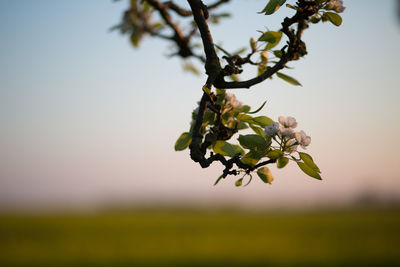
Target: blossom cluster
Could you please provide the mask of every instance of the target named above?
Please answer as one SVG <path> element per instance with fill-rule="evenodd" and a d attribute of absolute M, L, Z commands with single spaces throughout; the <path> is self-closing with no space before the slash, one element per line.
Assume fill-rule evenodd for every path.
<path fill-rule="evenodd" d="M 281 140 L 285 151 L 291 153 L 296 151 L 299 144 L 304 150 L 311 142 L 311 137 L 306 135 L 304 131 L 295 132 L 293 128 L 296 128 L 298 124 L 294 117 L 285 117 L 281 116 L 278 118 L 278 122 L 274 122 L 274 123 L 265 127 L 265 132 L 267 136 L 272 137 L 278 136 Z"/>
<path fill-rule="evenodd" d="M 243 103 L 240 101 L 238 101 L 235 95 L 231 93 L 229 93 L 225 95 L 225 100 L 224 98 L 223 105 L 224 109 L 222 110 L 222 114 L 223 114 L 231 110 L 239 109 L 243 107 Z M 196 116 L 197 115 L 199 111 L 199 107 L 197 107 L 197 108 L 193 110 L 193 112 Z M 198 100 L 197 105 L 201 104 L 200 103 Z"/>
<path fill-rule="evenodd" d="M 328 1 L 325 7 L 325 9 L 329 10 L 333 10 L 338 13 L 344 12 L 343 11 L 347 8 L 343 6 L 343 1 L 341 0 L 331 0 L 329 1 Z"/>
<path fill-rule="evenodd" d="M 236 96 L 235 95 L 231 93 L 227 93 L 225 96 L 225 98 L 223 104 L 225 108 L 224 109 L 222 113 L 224 113 L 227 111 L 234 109 L 240 109 L 243 105 L 243 103 L 237 100 Z"/>

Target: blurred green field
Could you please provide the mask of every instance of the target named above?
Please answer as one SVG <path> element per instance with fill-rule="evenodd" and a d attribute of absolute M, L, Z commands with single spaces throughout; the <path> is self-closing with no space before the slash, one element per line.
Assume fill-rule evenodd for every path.
<path fill-rule="evenodd" d="M 0 216 L 0 266 L 400 266 L 400 211 L 343 211 L 295 213 L 249 213 L 230 211 L 219 212 L 166 210 L 154 211 L 115 212 L 87 215 L 44 215 L 40 216 L 4 215 Z"/>

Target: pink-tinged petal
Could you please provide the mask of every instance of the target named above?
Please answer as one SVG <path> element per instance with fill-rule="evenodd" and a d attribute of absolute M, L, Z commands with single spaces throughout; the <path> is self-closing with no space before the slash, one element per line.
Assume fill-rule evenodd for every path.
<path fill-rule="evenodd" d="M 297 141 L 297 142 L 302 143 L 303 139 L 307 136 L 306 135 L 304 131 L 299 131 L 301 132 L 297 132 L 295 133 L 295 137 Z"/>
<path fill-rule="evenodd" d="M 293 117 L 288 116 L 286 121 L 287 125 L 285 125 L 286 127 L 295 128 L 297 125 L 296 119 Z"/>
<path fill-rule="evenodd" d="M 279 116 L 278 120 L 280 124 L 285 125 L 286 123 L 286 118 L 282 116 Z"/>
<path fill-rule="evenodd" d="M 311 138 L 312 137 L 308 136 L 304 139 L 303 143 L 306 147 L 307 146 L 311 143 Z"/>

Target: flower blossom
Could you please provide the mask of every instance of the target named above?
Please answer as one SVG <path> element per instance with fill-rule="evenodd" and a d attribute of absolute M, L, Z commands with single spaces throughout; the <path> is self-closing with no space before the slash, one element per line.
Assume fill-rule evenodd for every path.
<path fill-rule="evenodd" d="M 286 146 L 285 151 L 289 153 L 289 154 L 297 151 L 298 144 L 297 143 L 295 139 L 290 139 L 286 144 Z"/>
<path fill-rule="evenodd" d="M 297 123 L 295 118 L 293 117 L 289 117 L 291 116 L 286 117 L 280 116 L 278 119 L 280 124 L 284 126 L 286 128 L 295 128 L 297 127 Z"/>
<path fill-rule="evenodd" d="M 271 137 L 275 135 L 279 132 L 279 124 L 278 122 L 274 122 L 273 124 L 266 126 L 264 130 L 266 134 L 266 135 Z"/>
<path fill-rule="evenodd" d="M 328 10 L 333 10 L 338 13 L 344 12 L 343 11 L 347 8 L 343 6 L 343 1 L 341 0 L 331 0 L 329 1 L 328 1 L 325 7 Z"/>
<path fill-rule="evenodd" d="M 228 93 L 228 95 L 227 93 L 225 97 L 226 103 L 226 104 L 231 106 L 234 109 L 238 109 L 242 107 L 243 106 L 242 102 L 241 102 L 237 100 L 235 95 L 230 93 Z"/>
<path fill-rule="evenodd" d="M 287 128 L 285 127 L 281 124 L 279 124 L 279 134 L 284 137 L 287 137 L 292 138 L 294 134 L 294 130 L 291 128 Z"/>
<path fill-rule="evenodd" d="M 311 137 L 306 135 L 305 131 L 295 132 L 295 138 L 296 140 L 300 145 L 303 149 L 307 149 L 306 148 L 311 142 Z"/>
<path fill-rule="evenodd" d="M 297 123 L 295 118 L 293 117 L 285 117 L 281 116 L 278 118 L 279 122 L 279 126 L 278 124 L 279 130 L 279 134 L 284 137 L 294 138 L 294 132 L 293 128 L 297 127 Z"/>
<path fill-rule="evenodd" d="M 264 130 L 267 136 L 272 137 L 277 134 L 282 141 L 284 145 L 284 151 L 290 154 L 297 151 L 299 144 L 304 150 L 311 142 L 311 137 L 306 135 L 304 131 L 295 132 L 293 128 L 296 128 L 298 124 L 295 118 L 288 116 L 289 117 L 280 116 L 278 119 L 279 122 L 274 122 L 273 124 L 266 126 Z"/>

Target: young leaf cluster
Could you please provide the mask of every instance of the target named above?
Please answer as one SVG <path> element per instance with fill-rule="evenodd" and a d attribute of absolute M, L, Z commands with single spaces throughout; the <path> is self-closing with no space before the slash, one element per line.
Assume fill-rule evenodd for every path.
<path fill-rule="evenodd" d="M 312 24 L 329 21 L 336 26 L 340 26 L 343 20 L 339 14 L 345 10 L 342 0 L 268 0 L 259 14 L 272 15 L 284 6 L 295 11 L 292 16 L 284 18 L 279 29 L 263 31 L 259 30 L 258 36 L 251 37 L 249 41 L 250 51 L 245 55 L 246 49 L 229 52 L 221 46 L 214 43 L 209 24 L 218 23 L 230 14 L 216 11 L 230 0 L 216 0 L 207 7 L 201 0 L 187 0 L 188 5 L 183 5 L 181 1 L 143 0 L 130 0 L 130 6 L 125 12 L 121 23 L 113 28 L 129 35 L 134 47 L 138 47 L 142 39 L 147 35 L 163 39 L 170 43 L 174 49 L 170 56 L 178 56 L 184 60 L 183 69 L 199 75 L 199 69 L 187 59 L 197 58 L 204 67 L 207 78 L 204 85 L 201 89 L 203 93 L 197 108 L 193 111 L 190 129 L 179 137 L 175 144 L 175 151 L 189 149 L 191 159 L 205 169 L 215 162 L 221 163 L 225 168 L 215 184 L 229 175 L 240 175 L 234 185 L 239 186 L 250 184 L 253 172 L 265 183 L 271 183 L 274 179 L 267 165 L 274 164 L 280 169 L 285 167 L 290 161 L 294 161 L 305 174 L 321 180 L 320 171 L 310 155 L 298 151 L 298 148 L 306 148 L 312 139 L 302 131 L 296 132 L 297 121 L 292 117 L 281 117 L 276 121 L 258 114 L 264 106 L 265 102 L 253 112 L 251 107 L 237 100 L 234 94 L 226 92 L 233 89 L 246 89 L 272 78 L 277 77 L 293 85 L 302 86 L 299 81 L 285 73 L 284 69 L 289 69 L 288 63 L 304 57 L 307 53 L 306 43 L 302 40 L 303 32 Z M 245 70 L 244 66 L 253 66 L 255 77 L 242 81 L 240 75 Z M 259 25 L 264 29 L 269 29 L 264 25 Z M 230 81 L 224 79 L 229 77 Z"/>
<path fill-rule="evenodd" d="M 321 179 L 320 170 L 309 155 L 303 152 L 298 152 L 297 150 L 299 146 L 305 148 L 310 144 L 311 138 L 302 131 L 296 133 L 293 129 L 298 125 L 293 117 L 280 117 L 278 123 L 266 116 L 256 115 L 252 115 L 259 112 L 266 105 L 265 101 L 256 111 L 251 111 L 251 107 L 244 105 L 236 99 L 235 95 L 226 93 L 226 90 L 217 90 L 215 97 L 214 107 L 218 108 L 217 112 L 213 111 L 213 108 L 206 108 L 202 117 L 202 122 L 199 130 L 202 136 L 206 136 L 204 140 L 200 145 L 210 151 L 211 156 L 218 155 L 224 158 L 224 162 L 236 162 L 238 169 L 233 169 L 233 165 L 227 165 L 222 175 L 216 180 L 215 185 L 229 174 L 236 175 L 242 175 L 235 183 L 236 186 L 241 186 L 246 175 L 250 177 L 246 185 L 250 183 L 252 177 L 251 174 L 255 170 L 260 179 L 266 183 L 271 183 L 274 179 L 270 170 L 264 165 L 276 163 L 278 168 L 284 168 L 291 161 L 295 161 L 302 171 L 308 175 L 317 179 Z M 199 114 L 199 109 L 192 111 L 192 123 L 189 131 L 182 134 L 175 143 L 175 151 L 185 150 L 191 143 L 193 134 Z M 298 153 L 298 157 L 293 156 Z M 242 132 L 244 134 L 236 134 Z"/>

